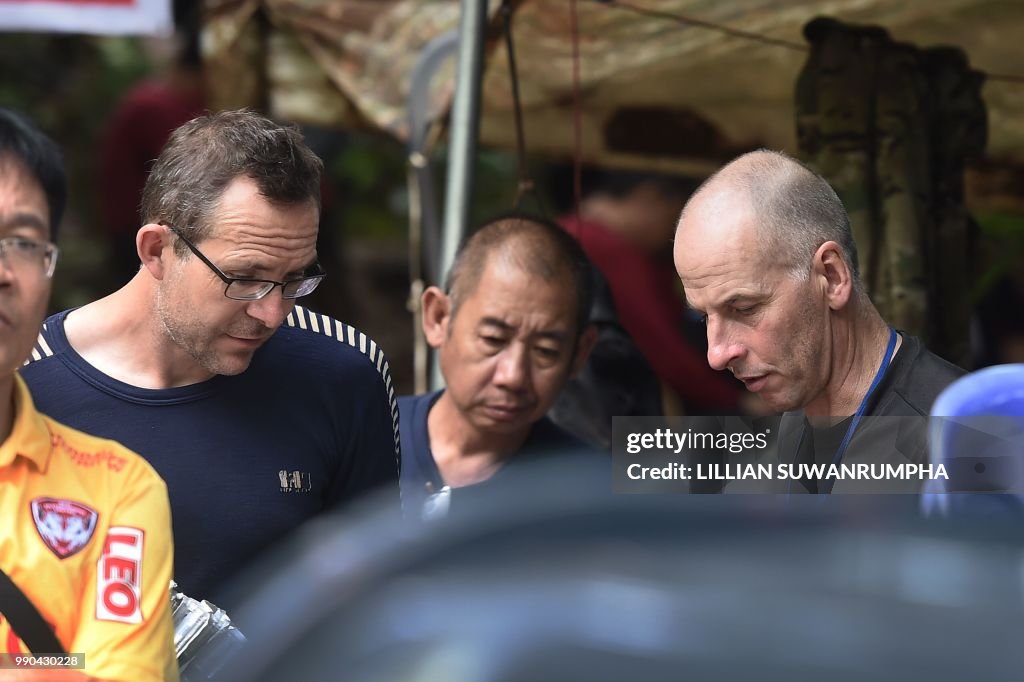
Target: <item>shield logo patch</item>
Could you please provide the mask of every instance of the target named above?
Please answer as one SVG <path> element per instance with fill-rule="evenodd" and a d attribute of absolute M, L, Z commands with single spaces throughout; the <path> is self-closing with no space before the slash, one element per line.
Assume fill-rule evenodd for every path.
<path fill-rule="evenodd" d="M 31 501 L 32 516 L 37 530 L 42 540 L 59 559 L 64 559 L 75 554 L 87 545 L 94 533 L 98 518 L 98 513 L 87 506 L 77 502 L 61 499 L 40 497 Z"/>

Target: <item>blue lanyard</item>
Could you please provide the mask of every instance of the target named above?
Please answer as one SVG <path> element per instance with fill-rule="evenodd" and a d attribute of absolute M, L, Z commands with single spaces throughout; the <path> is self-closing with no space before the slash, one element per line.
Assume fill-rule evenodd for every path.
<path fill-rule="evenodd" d="M 841 443 L 833 457 L 831 464 L 837 465 L 841 462 L 850 443 L 861 418 L 865 413 L 872 396 L 888 370 L 897 340 L 896 330 L 890 327 L 890 334 L 887 348 L 880 365 L 873 380 L 853 417 Z M 794 457 L 794 463 L 798 456 L 806 435 L 807 429 L 805 424 Z M 792 483 L 791 479 L 790 488 Z"/>

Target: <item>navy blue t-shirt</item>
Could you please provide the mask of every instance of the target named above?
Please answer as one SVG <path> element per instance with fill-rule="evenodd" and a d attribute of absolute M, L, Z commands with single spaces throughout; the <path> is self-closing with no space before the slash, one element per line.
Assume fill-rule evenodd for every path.
<path fill-rule="evenodd" d="M 39 410 L 76 429 L 121 442 L 147 459 L 168 484 L 175 544 L 175 578 L 181 590 L 193 597 L 217 602 L 217 587 L 261 551 L 311 517 L 397 479 L 399 460 L 397 409 L 387 363 L 377 345 L 354 328 L 297 306 L 280 329 L 255 353 L 248 369 L 235 377 L 220 375 L 194 385 L 160 390 L 138 388 L 113 379 L 90 365 L 69 345 L 63 327 L 68 310 L 48 318 L 33 354 L 21 371 Z"/>
<path fill-rule="evenodd" d="M 403 504 L 408 513 L 418 517 L 425 503 L 430 496 L 441 491 L 445 485 L 436 464 L 430 446 L 427 420 L 430 410 L 444 392 L 439 390 L 431 393 L 399 397 L 401 452 L 401 489 Z M 596 450 L 554 424 L 549 418 L 545 417 L 534 424 L 524 444 L 491 478 L 478 484 L 457 489 L 457 493 L 451 493 L 453 499 L 466 498 L 473 494 L 484 495 L 489 487 L 500 484 L 512 470 L 537 459 L 558 457 L 592 462 L 601 467 L 611 465 L 607 454 Z M 454 509 L 460 502 L 452 502 Z"/>

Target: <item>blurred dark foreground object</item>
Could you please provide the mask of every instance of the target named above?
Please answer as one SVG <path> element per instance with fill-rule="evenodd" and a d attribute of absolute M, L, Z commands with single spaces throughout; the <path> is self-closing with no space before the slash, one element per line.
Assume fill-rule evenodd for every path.
<path fill-rule="evenodd" d="M 595 267 L 592 271 L 594 283 L 594 296 L 589 320 L 598 329 L 598 340 L 581 371 L 566 383 L 547 415 L 557 425 L 595 448 L 610 451 L 612 442 L 612 419 L 616 416 L 660 416 L 663 412 L 659 380 L 629 334 L 620 323 L 607 282 Z"/>
<path fill-rule="evenodd" d="M 319 680 L 487 682 L 642 680 L 909 680 L 1020 679 L 1024 556 L 1020 529 L 990 522 L 981 528 L 918 519 L 915 496 L 837 496 L 833 499 L 738 496 L 612 496 L 609 482 L 540 464 L 516 488 L 504 487 L 477 510 L 429 527 L 414 526 L 389 513 L 369 513 L 355 524 L 327 518 L 310 523 L 241 587 L 251 596 L 236 615 L 251 644 L 222 679 L 242 681 Z"/>

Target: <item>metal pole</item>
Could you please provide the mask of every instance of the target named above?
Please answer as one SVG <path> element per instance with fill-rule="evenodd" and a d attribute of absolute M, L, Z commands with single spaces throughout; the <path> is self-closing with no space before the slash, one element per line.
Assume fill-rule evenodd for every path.
<path fill-rule="evenodd" d="M 438 270 L 443 281 L 454 259 L 456 251 L 468 224 L 473 192 L 473 172 L 479 128 L 480 96 L 482 81 L 484 37 L 487 13 L 487 0 L 461 0 L 456 86 L 451 118 L 448 168 L 441 250 L 441 260 Z M 436 358 L 431 370 L 431 389 L 444 386 Z"/>
<path fill-rule="evenodd" d="M 426 392 L 429 386 L 430 354 L 422 328 L 422 317 L 421 295 L 426 286 L 438 284 L 440 280 L 436 269 L 440 266 L 440 228 L 437 209 L 437 202 L 429 156 L 435 120 L 430 108 L 430 87 L 442 64 L 455 56 L 458 45 L 458 34 L 455 28 L 430 41 L 422 51 L 413 70 L 408 98 L 409 126 L 408 163 L 410 295 L 407 308 L 413 313 L 414 365 L 414 393 L 419 394 Z"/>

